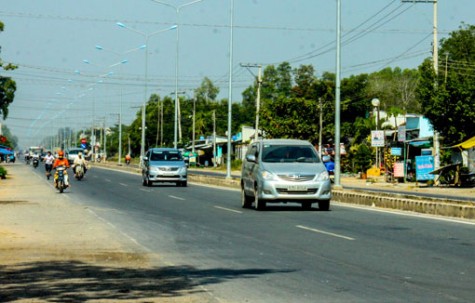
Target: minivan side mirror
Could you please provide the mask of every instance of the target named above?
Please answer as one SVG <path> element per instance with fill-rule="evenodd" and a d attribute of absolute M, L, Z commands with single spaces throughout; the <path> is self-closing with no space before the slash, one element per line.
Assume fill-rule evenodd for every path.
<path fill-rule="evenodd" d="M 256 163 L 257 161 L 256 156 L 251 154 L 250 155 L 246 155 L 246 159 L 248 162 L 252 162 Z"/>

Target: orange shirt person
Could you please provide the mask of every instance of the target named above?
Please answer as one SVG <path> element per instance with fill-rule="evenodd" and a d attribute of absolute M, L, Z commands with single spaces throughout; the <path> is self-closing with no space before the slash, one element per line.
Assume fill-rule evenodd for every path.
<path fill-rule="evenodd" d="M 69 162 L 68 160 L 64 158 L 64 153 L 63 151 L 59 151 L 58 154 L 58 158 L 56 159 L 55 160 L 53 164 L 53 169 L 59 166 L 66 166 L 64 167 L 69 168 L 70 167 Z"/>
<path fill-rule="evenodd" d="M 64 153 L 63 151 L 59 151 L 58 154 L 58 158 L 54 161 L 53 165 L 53 169 L 59 166 L 64 166 L 66 169 L 70 167 L 68 159 L 65 159 L 64 157 Z M 66 182 L 64 182 L 66 186 L 69 186 L 68 177 L 67 171 L 65 169 L 64 181 Z M 57 178 L 57 173 L 56 171 L 54 180 L 55 184 L 55 188 L 57 186 L 56 182 Z"/>

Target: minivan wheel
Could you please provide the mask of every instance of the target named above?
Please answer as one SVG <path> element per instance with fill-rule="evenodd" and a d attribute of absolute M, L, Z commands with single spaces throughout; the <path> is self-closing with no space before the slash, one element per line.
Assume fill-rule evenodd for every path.
<path fill-rule="evenodd" d="M 241 196 L 242 208 L 250 208 L 252 204 L 252 198 L 248 196 L 247 196 L 243 188 L 241 188 Z"/>
<path fill-rule="evenodd" d="M 145 178 L 143 178 L 142 183 L 143 186 L 147 186 L 147 182 Z"/>
<path fill-rule="evenodd" d="M 330 200 L 323 200 L 318 202 L 319 206 L 319 209 L 323 211 L 328 211 L 330 207 Z"/>
<path fill-rule="evenodd" d="M 302 204 L 301 204 L 303 209 L 306 210 L 310 210 L 312 205 L 312 203 L 310 202 L 302 202 Z"/>

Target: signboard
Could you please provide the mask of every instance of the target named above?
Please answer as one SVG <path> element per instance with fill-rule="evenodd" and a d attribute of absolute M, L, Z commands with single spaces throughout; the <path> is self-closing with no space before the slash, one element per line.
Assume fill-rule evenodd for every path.
<path fill-rule="evenodd" d="M 371 131 L 371 146 L 374 147 L 384 147 L 384 131 L 380 130 L 382 131 L 377 130 L 379 131 Z"/>
<path fill-rule="evenodd" d="M 404 177 L 404 162 L 398 162 L 394 163 L 394 168 L 393 166 L 394 172 L 394 176 L 395 178 L 399 178 Z"/>
<path fill-rule="evenodd" d="M 396 156 L 402 156 L 402 148 L 398 147 L 392 147 L 391 150 L 391 155 Z"/>
<path fill-rule="evenodd" d="M 416 179 L 417 181 L 424 180 L 432 180 L 434 179 L 434 175 L 429 173 L 433 171 L 434 171 L 434 157 L 432 156 L 416 156 Z"/>
<path fill-rule="evenodd" d="M 398 129 L 398 142 L 402 142 L 406 141 L 406 130 L 405 126 L 399 126 Z"/>

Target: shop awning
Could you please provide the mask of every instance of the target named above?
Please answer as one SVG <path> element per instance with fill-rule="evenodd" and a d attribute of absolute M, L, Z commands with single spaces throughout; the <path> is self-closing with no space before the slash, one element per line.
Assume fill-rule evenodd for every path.
<path fill-rule="evenodd" d="M 13 154 L 13 152 L 9 150 L 1 148 L 0 149 L 0 154 L 8 155 Z"/>
<path fill-rule="evenodd" d="M 453 147 L 459 147 L 463 149 L 469 149 L 475 147 L 475 136 L 459 144 L 452 146 Z"/>

